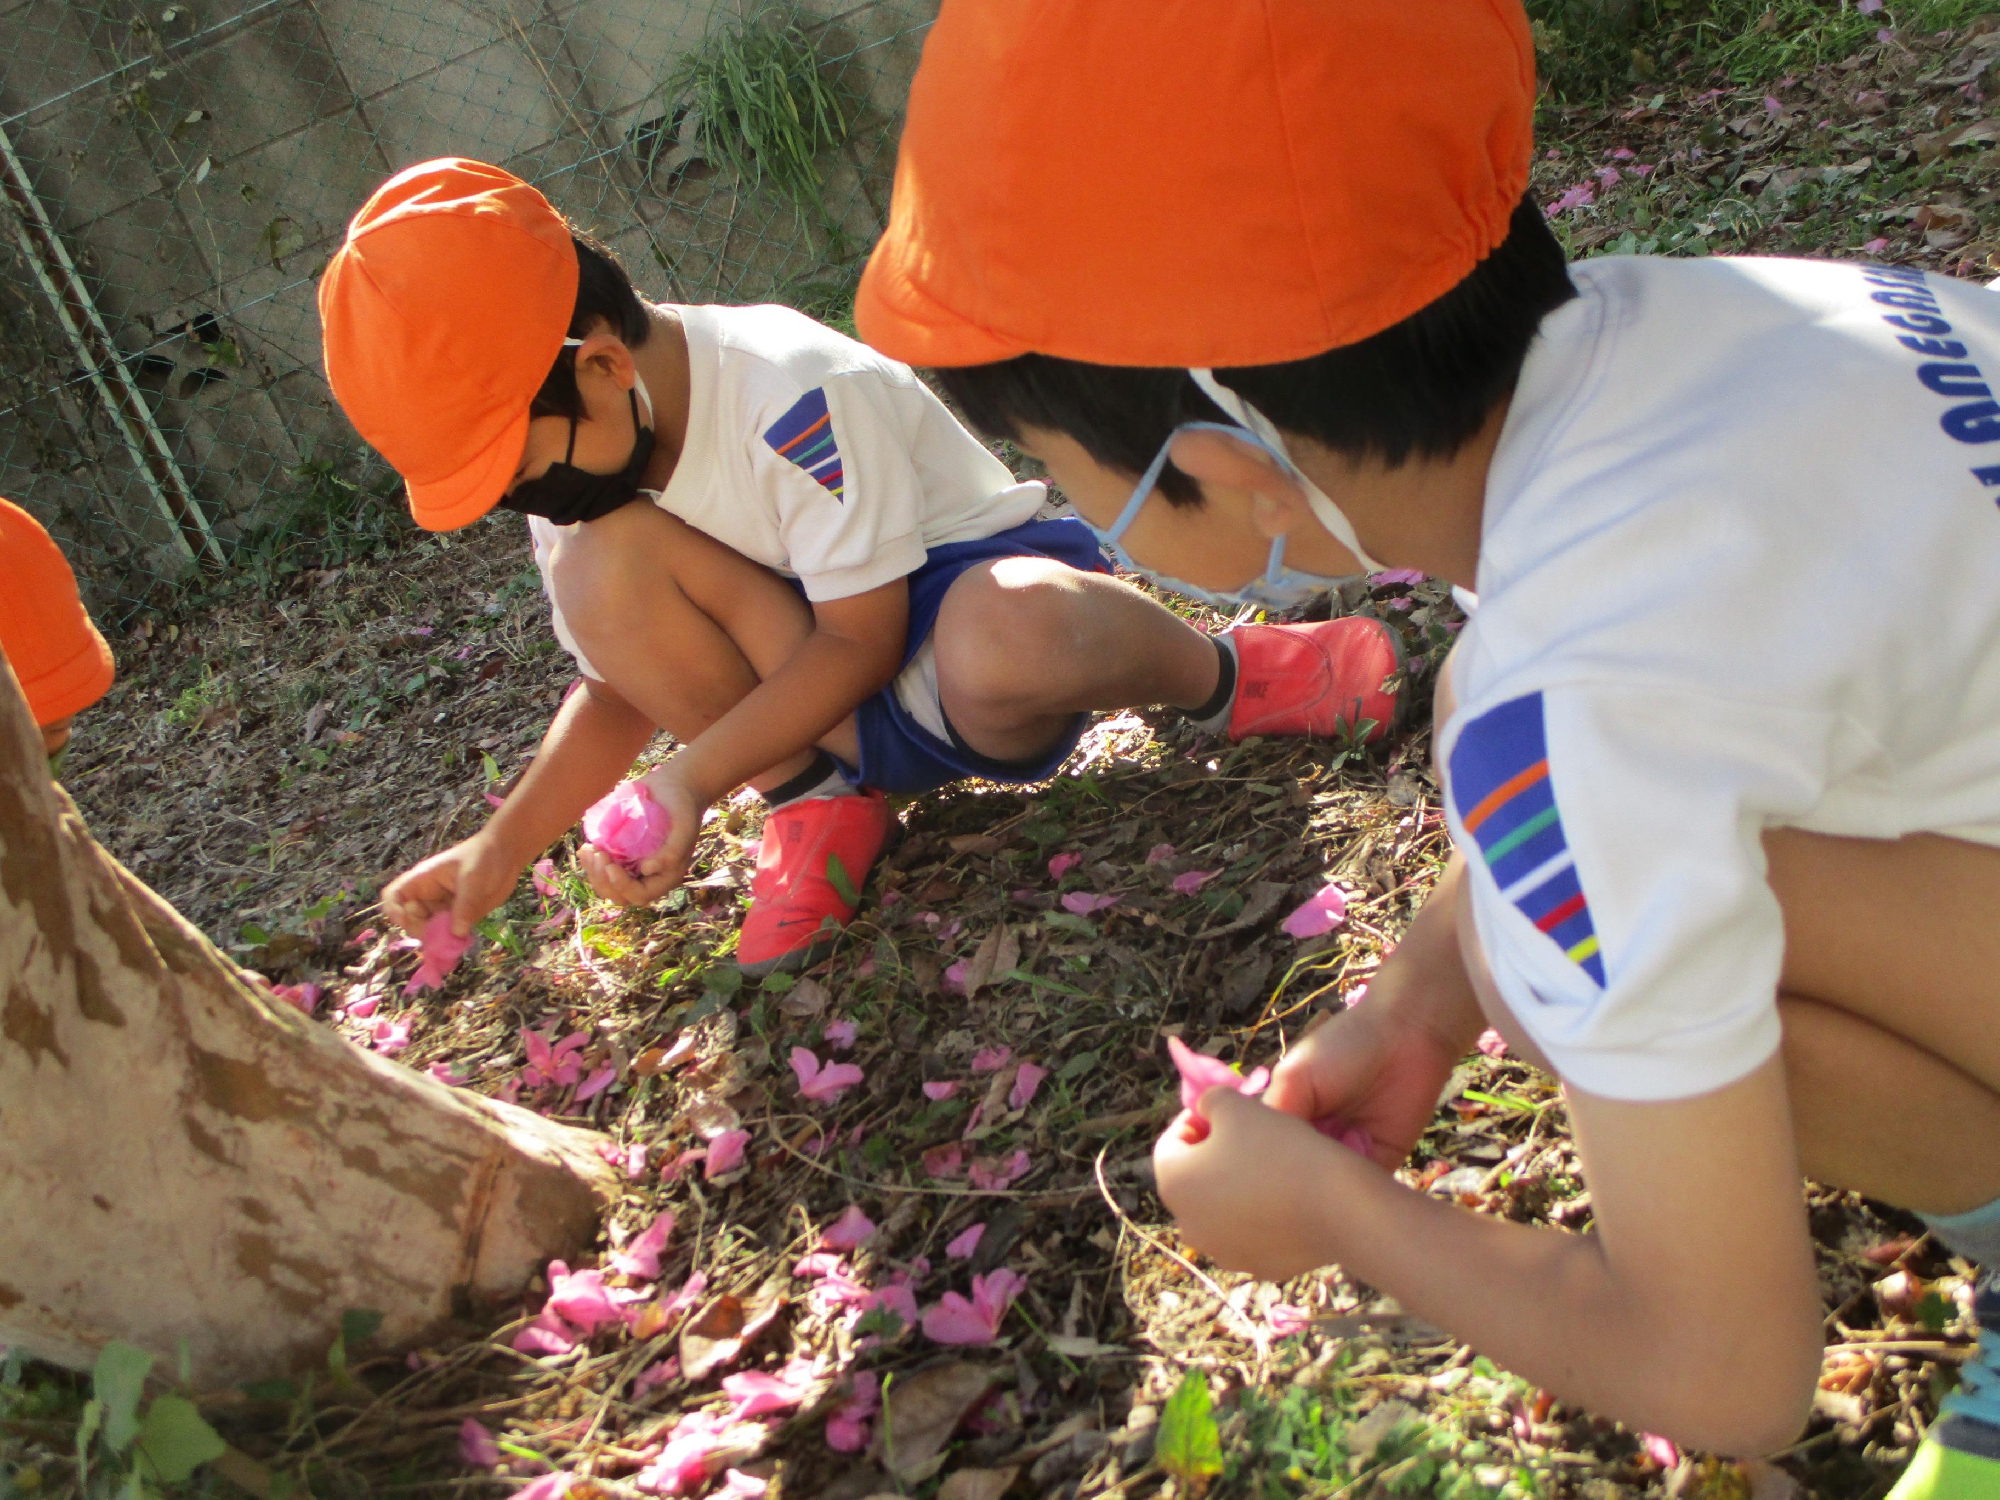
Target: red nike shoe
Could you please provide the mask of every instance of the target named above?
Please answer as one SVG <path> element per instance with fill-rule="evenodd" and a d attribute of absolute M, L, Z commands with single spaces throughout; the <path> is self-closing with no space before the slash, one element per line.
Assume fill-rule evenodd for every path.
<path fill-rule="evenodd" d="M 1400 641 L 1394 629 L 1378 619 L 1354 616 L 1307 624 L 1241 626 L 1230 633 L 1237 652 L 1238 680 L 1227 733 L 1232 742 L 1254 735 L 1338 736 L 1350 733 L 1357 724 L 1373 721 L 1365 736 L 1371 743 L 1386 734 L 1398 709 L 1398 691 L 1384 686 L 1404 665 Z"/>
<path fill-rule="evenodd" d="M 825 953 L 831 933 L 851 917 L 855 908 L 847 895 L 857 895 L 882 847 L 893 821 L 883 794 L 867 790 L 858 794 L 808 798 L 767 813 L 751 888 L 753 900 L 740 933 L 737 952 L 739 968 L 752 977 L 803 967 Z"/>

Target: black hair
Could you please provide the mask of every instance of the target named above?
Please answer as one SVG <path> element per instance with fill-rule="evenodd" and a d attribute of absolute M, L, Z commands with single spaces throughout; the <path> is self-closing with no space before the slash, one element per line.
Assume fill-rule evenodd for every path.
<path fill-rule="evenodd" d="M 588 235 L 571 230 L 579 268 L 578 290 L 566 336 L 585 338 L 601 321 L 630 347 L 643 346 L 652 331 L 649 315 L 624 267 L 610 250 Z M 575 348 L 563 347 L 529 407 L 532 417 L 555 416 L 576 419 L 585 415 L 575 376 Z"/>
<path fill-rule="evenodd" d="M 1377 457 L 1393 468 L 1414 457 L 1448 459 L 1478 432 L 1496 406 L 1512 391 L 1535 333 L 1545 315 L 1575 296 L 1562 249 L 1531 194 L 1516 207 L 1504 241 L 1450 291 L 1408 318 L 1366 339 L 1291 363 L 1215 370 L 1216 381 L 1243 396 L 1282 431 L 1305 436 L 1349 458 Z M 1220 413 L 1183 370 L 1105 366 L 1031 354 L 989 364 L 936 370 L 936 379 L 978 428 L 1019 441 L 1024 426 L 1056 430 L 1076 439 L 1098 462 L 1134 476 L 1141 473 L 1175 426 L 1186 420 L 1215 420 Z M 1200 488 L 1169 465 L 1159 489 L 1174 504 L 1200 503 Z"/>

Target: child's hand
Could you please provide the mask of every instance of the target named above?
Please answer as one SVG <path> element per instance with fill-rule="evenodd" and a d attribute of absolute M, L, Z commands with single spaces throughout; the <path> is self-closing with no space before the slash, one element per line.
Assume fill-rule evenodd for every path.
<path fill-rule="evenodd" d="M 1303 1273 L 1332 1260 L 1325 1224 L 1340 1158 L 1354 1159 L 1354 1153 L 1317 1133 L 1309 1124 L 1226 1088 L 1212 1088 L 1203 1095 L 1194 1111 L 1183 1111 L 1155 1144 L 1154 1159 L 1159 1195 L 1178 1220 L 1183 1236 L 1223 1267 L 1277 1282 Z M 1206 1137 L 1196 1142 L 1197 1116 L 1209 1126 Z"/>
<path fill-rule="evenodd" d="M 668 817 L 671 825 L 664 845 L 641 861 L 636 873 L 606 851 L 586 842 L 581 848 L 577 860 L 593 890 L 600 898 L 629 906 L 648 905 L 665 895 L 685 878 L 705 806 L 675 772 L 672 760 L 639 779 L 640 783 Z"/>
<path fill-rule="evenodd" d="M 425 859 L 391 881 L 382 892 L 383 913 L 407 934 L 420 935 L 432 913 L 449 909 L 453 916 L 453 930 L 460 937 L 470 933 L 475 923 L 509 899 L 520 876 L 523 863 L 499 848 L 484 831 Z"/>
<path fill-rule="evenodd" d="M 1263 1101 L 1274 1109 L 1308 1122 L 1330 1116 L 1369 1132 L 1372 1159 L 1391 1170 L 1402 1163 L 1435 1114 L 1440 1093 L 1458 1059 L 1455 1049 L 1426 1027 L 1382 1000 L 1366 999 L 1310 1033 L 1277 1066 Z"/>

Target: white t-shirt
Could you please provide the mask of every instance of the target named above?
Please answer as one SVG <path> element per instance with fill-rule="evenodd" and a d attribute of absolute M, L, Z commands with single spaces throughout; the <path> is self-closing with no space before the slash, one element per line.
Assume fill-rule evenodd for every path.
<path fill-rule="evenodd" d="M 679 306 L 690 358 L 690 397 L 686 438 L 672 477 L 655 503 L 751 560 L 801 581 L 809 601 L 822 602 L 861 594 L 920 568 L 930 548 L 992 535 L 1034 519 L 1048 493 L 1042 482 L 1018 480 L 905 366 L 784 306 Z M 578 652 L 548 582 L 551 543 L 559 528 L 531 516 L 530 529 L 558 639 L 587 675 L 599 676 Z"/>
<path fill-rule="evenodd" d="M 1973 284 L 1857 265 L 1760 259 L 1613 258 L 1572 268 L 1581 296 L 1549 317 L 1529 357 L 1489 475 L 1477 604 L 1453 667 L 1460 706 L 1440 734 L 1451 829 L 1472 864 L 1473 912 L 1500 991 L 1564 1077 L 1590 1092 L 1631 1101 L 1689 1097 L 1740 1079 L 1776 1050 L 1783 935 L 1759 840 L 1768 825 L 1883 839 L 1926 830 L 2000 847 L 2000 401 L 2000 298 Z"/>

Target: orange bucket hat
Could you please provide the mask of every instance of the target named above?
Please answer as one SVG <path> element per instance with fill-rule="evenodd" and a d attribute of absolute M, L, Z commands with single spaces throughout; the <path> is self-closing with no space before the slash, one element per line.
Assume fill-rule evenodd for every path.
<path fill-rule="evenodd" d="M 890 222 L 863 275 L 854 315 L 863 338 L 896 359 L 932 367 L 986 363 L 1032 351 L 1100 364 L 1223 368 L 1290 361 L 1363 339 L 1411 315 L 1456 285 L 1501 242 L 1529 180 L 1535 83 L 1531 32 L 1520 0 L 1437 0 L 1365 4 L 1349 0 L 1094 0 L 945 0 L 912 87 L 895 177 Z"/>
<path fill-rule="evenodd" d="M 318 296 L 327 379 L 353 426 L 405 479 L 414 520 L 432 531 L 462 527 L 494 507 L 505 493 L 525 449 L 529 404 L 554 364 L 574 312 L 579 272 L 569 225 L 540 192 L 501 168 L 459 157 L 421 163 L 389 179 L 356 214 L 320 282 Z"/>
<path fill-rule="evenodd" d="M 114 682 L 115 670 L 109 647 L 84 608 L 72 570 L 50 535 L 23 508 L 0 498 L 0 648 L 20 682 L 33 717 L 41 727 L 66 719 L 99 700 Z"/>

